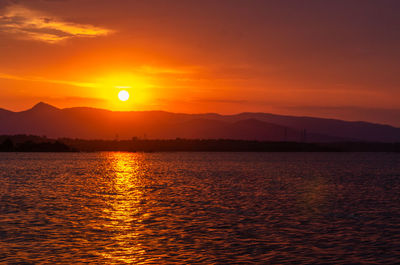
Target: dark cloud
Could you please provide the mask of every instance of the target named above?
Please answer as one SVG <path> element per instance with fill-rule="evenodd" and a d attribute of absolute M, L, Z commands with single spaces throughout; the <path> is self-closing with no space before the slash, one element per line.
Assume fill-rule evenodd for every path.
<path fill-rule="evenodd" d="M 21 1 L 18 0 L 1 0 L 0 3 L 0 9 L 5 8 L 5 7 L 10 5 L 17 4 Z"/>

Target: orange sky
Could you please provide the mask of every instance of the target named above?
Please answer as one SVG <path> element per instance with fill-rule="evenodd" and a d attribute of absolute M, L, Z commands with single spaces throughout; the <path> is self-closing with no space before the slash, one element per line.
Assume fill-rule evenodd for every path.
<path fill-rule="evenodd" d="M 25 110 L 41 100 L 59 107 L 88 106 L 118 110 L 161 110 L 192 113 L 215 112 L 226 114 L 247 111 L 342 118 L 349 120 L 365 120 L 400 125 L 398 118 L 400 114 L 399 36 L 400 18 L 394 10 L 399 10 L 400 4 L 396 1 L 364 1 L 362 5 L 357 1 L 309 1 L 301 4 L 297 1 L 243 1 L 237 0 L 206 1 L 72 0 L 0 0 L 0 109 Z M 120 89 L 127 89 L 132 97 L 126 102 L 120 102 L 117 97 Z"/>

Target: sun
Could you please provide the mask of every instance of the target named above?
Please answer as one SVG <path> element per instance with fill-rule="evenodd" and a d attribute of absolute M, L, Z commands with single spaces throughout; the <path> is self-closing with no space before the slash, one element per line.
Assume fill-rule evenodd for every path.
<path fill-rule="evenodd" d="M 130 96 L 129 92 L 125 90 L 121 90 L 118 95 L 118 98 L 122 101 L 126 101 L 128 100 Z"/>

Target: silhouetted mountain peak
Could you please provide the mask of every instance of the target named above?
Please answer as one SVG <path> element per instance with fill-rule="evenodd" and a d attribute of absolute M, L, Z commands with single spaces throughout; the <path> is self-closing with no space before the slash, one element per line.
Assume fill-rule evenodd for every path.
<path fill-rule="evenodd" d="M 1 108 L 0 109 L 0 113 L 11 113 L 11 111 Z"/>
<path fill-rule="evenodd" d="M 134 137 L 140 137 L 157 139 L 192 138 L 205 139 L 240 139 L 282 141 L 316 141 L 320 142 L 329 141 L 343 141 L 348 140 L 367 141 L 400 142 L 400 129 L 384 125 L 307 117 L 284 116 L 280 115 L 263 113 L 244 113 L 236 115 L 198 114 L 183 114 L 158 111 L 126 112 L 119 112 L 90 108 L 79 108 L 59 109 L 41 101 L 31 109 L 21 112 L 14 112 L 0 111 L 0 134 L 27 134 L 44 135 L 54 138 L 65 137 L 91 139 L 114 139 L 117 134 L 122 139 L 128 139 Z"/>
<path fill-rule="evenodd" d="M 40 102 L 38 103 L 34 106 L 33 106 L 31 110 L 40 111 L 50 111 L 59 110 L 59 109 L 53 106 L 43 102 Z"/>

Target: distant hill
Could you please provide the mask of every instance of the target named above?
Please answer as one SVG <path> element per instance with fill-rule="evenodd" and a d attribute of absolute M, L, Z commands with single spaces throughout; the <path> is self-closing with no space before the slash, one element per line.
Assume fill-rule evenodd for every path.
<path fill-rule="evenodd" d="M 198 139 L 230 139 L 272 141 L 287 141 L 328 142 L 351 141 L 400 142 L 400 128 L 384 125 L 362 122 L 352 122 L 339 120 L 307 117 L 286 116 L 266 113 L 243 113 L 235 115 L 203 114 L 190 114 L 172 113 L 161 111 L 140 111 L 122 112 L 83 107 L 60 109 L 45 103 L 39 103 L 29 110 L 16 112 L 0 109 L 0 134 L 6 135 L 25 134 L 44 136 L 52 138 L 110 139 L 129 139 L 133 137 L 153 139 L 173 139 L 177 138 Z"/>

